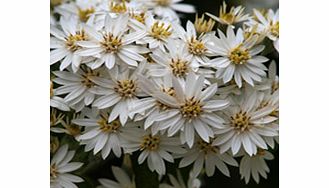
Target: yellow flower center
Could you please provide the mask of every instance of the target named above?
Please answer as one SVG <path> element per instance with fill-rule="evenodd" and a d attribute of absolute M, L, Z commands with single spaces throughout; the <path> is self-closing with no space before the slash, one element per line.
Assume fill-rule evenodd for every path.
<path fill-rule="evenodd" d="M 131 17 L 140 22 L 144 24 L 145 24 L 145 21 L 146 17 L 145 12 L 144 12 L 137 14 L 132 12 L 130 15 L 131 15 Z"/>
<path fill-rule="evenodd" d="M 50 0 L 51 7 L 52 6 L 57 6 L 63 3 L 63 0 Z"/>
<path fill-rule="evenodd" d="M 192 37 L 188 43 L 188 49 L 191 54 L 197 55 L 200 56 L 198 55 L 203 55 L 206 51 L 206 49 L 204 43 L 198 40 L 193 37 L 193 39 Z"/>
<path fill-rule="evenodd" d="M 270 31 L 273 36 L 278 37 L 279 37 L 279 22 L 274 22 L 276 23 L 271 22 L 270 25 Z"/>
<path fill-rule="evenodd" d="M 73 136 L 75 136 L 80 135 L 81 131 L 79 126 L 75 124 L 69 124 L 65 126 L 65 129 L 70 132 L 68 133 Z"/>
<path fill-rule="evenodd" d="M 110 123 L 108 123 L 108 118 L 104 117 L 101 114 L 102 118 L 97 122 L 101 130 L 106 133 L 113 133 L 117 132 L 117 131 L 121 126 L 120 122 L 117 120 L 115 120 Z"/>
<path fill-rule="evenodd" d="M 176 60 L 172 59 L 170 65 L 170 67 L 174 76 L 179 77 L 185 77 L 189 70 L 189 65 L 188 67 L 189 62 L 179 59 Z"/>
<path fill-rule="evenodd" d="M 78 12 L 80 20 L 83 22 L 86 22 L 89 18 L 91 15 L 92 14 L 96 11 L 95 10 L 92 6 L 91 8 L 83 9 L 81 9 L 79 8 Z"/>
<path fill-rule="evenodd" d="M 83 30 L 81 31 L 77 31 L 75 35 L 70 34 L 67 38 L 66 36 L 66 45 L 67 49 L 68 49 L 73 52 L 74 52 L 82 47 L 76 45 L 76 42 L 79 41 L 83 41 L 87 40 L 88 37 L 87 36 Z"/>
<path fill-rule="evenodd" d="M 198 140 L 197 143 L 198 146 L 200 150 L 202 150 L 205 154 L 212 153 L 210 152 L 215 153 L 217 153 L 218 152 L 218 148 L 216 146 L 212 146 L 212 138 L 209 143 L 206 142 L 202 140 Z"/>
<path fill-rule="evenodd" d="M 239 46 L 235 48 L 231 51 L 230 51 L 228 56 L 229 60 L 235 64 L 239 65 L 244 64 L 248 61 L 251 57 L 248 51 L 243 49 Z"/>
<path fill-rule="evenodd" d="M 201 102 L 193 97 L 189 99 L 186 99 L 184 104 L 180 107 L 180 110 L 184 118 L 192 119 L 193 118 L 200 116 L 203 111 L 202 108 Z"/>
<path fill-rule="evenodd" d="M 125 0 L 121 1 L 123 2 L 117 3 L 113 1 L 110 2 L 110 10 L 115 13 L 123 13 L 127 12 L 128 9 L 127 8 Z"/>
<path fill-rule="evenodd" d="M 160 6 L 166 6 L 170 5 L 171 1 L 172 0 L 155 0 L 156 3 Z"/>
<path fill-rule="evenodd" d="M 226 22 L 228 24 L 233 24 L 235 21 L 235 15 L 233 13 L 229 12 L 230 13 L 224 13 L 220 15 L 220 18 Z"/>
<path fill-rule="evenodd" d="M 55 165 L 56 164 L 54 164 L 50 166 L 50 178 L 52 179 L 56 179 L 58 174 L 57 169 Z"/>
<path fill-rule="evenodd" d="M 152 25 L 151 32 L 151 36 L 159 40 L 162 40 L 167 38 L 173 33 L 169 30 L 171 30 L 171 25 L 165 26 L 166 25 L 162 22 L 157 21 Z"/>
<path fill-rule="evenodd" d="M 160 141 L 160 137 L 158 136 L 153 136 L 150 134 L 145 136 L 144 135 L 143 139 L 140 144 L 140 150 L 145 150 L 154 151 L 158 149 L 159 147 Z"/>
<path fill-rule="evenodd" d="M 87 69 L 86 73 L 85 71 L 84 74 L 81 76 L 83 77 L 82 84 L 86 86 L 88 88 L 90 88 L 94 86 L 95 84 L 96 83 L 92 82 L 91 78 L 97 76 L 101 75 L 99 73 L 99 72 L 91 70 L 92 69 Z"/>
<path fill-rule="evenodd" d="M 246 129 L 247 131 L 251 128 L 252 124 L 251 122 L 250 124 L 250 116 L 248 116 L 246 112 L 243 112 L 241 111 L 236 114 L 232 116 L 231 117 L 231 126 L 235 128 L 237 130 L 241 132 L 245 131 Z"/>
<path fill-rule="evenodd" d="M 135 96 L 135 94 L 137 86 L 134 80 L 129 80 L 129 79 L 127 80 L 117 81 L 117 86 L 114 88 L 115 90 L 121 97 L 126 98 L 130 98 L 134 96 Z"/>
<path fill-rule="evenodd" d="M 115 53 L 118 52 L 118 51 L 120 48 L 122 44 L 122 41 L 120 37 L 116 37 L 111 34 L 107 34 L 103 36 L 103 41 L 101 43 L 102 47 L 105 49 L 106 53 L 113 53 L 111 52 Z"/>
<path fill-rule="evenodd" d="M 205 33 L 212 31 L 213 28 L 215 24 L 215 21 L 210 18 L 207 22 L 204 17 L 204 13 L 199 19 L 197 15 L 196 16 L 194 24 L 196 30 L 198 34 Z"/>

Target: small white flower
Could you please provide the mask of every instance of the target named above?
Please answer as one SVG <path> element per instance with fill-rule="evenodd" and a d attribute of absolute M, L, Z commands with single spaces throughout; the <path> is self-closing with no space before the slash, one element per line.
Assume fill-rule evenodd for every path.
<path fill-rule="evenodd" d="M 76 54 L 76 51 L 81 48 L 77 44 L 78 41 L 86 41 L 89 37 L 85 32 L 83 27 L 79 24 L 77 20 L 73 18 L 68 18 L 60 17 L 60 29 L 55 26 L 51 26 L 50 32 L 53 37 L 50 38 L 50 49 L 52 49 L 50 53 L 50 65 L 54 64 L 61 61 L 60 70 L 62 71 L 70 65 L 75 73 L 78 69 L 82 61 L 82 57 Z"/>
<path fill-rule="evenodd" d="M 267 165 L 265 160 L 273 160 L 274 156 L 269 152 L 265 150 L 259 149 L 257 153 L 258 154 L 252 155 L 254 156 L 244 155 L 242 158 L 240 164 L 240 171 L 241 179 L 245 179 L 246 184 L 249 182 L 251 174 L 256 183 L 259 183 L 259 176 L 260 174 L 263 178 L 267 179 L 267 174 L 270 170 Z"/>
<path fill-rule="evenodd" d="M 259 107 L 257 103 L 258 96 L 256 91 L 245 91 L 241 95 L 233 98 L 235 102 L 227 110 L 223 111 L 225 121 L 224 126 L 225 127 L 215 132 L 220 135 L 214 142 L 220 146 L 220 151 L 224 152 L 231 148 L 233 155 L 237 154 L 241 147 L 251 156 L 257 153 L 257 148 L 267 149 L 267 145 L 262 136 L 266 136 L 273 137 L 278 135 L 278 131 L 269 125 L 278 118 L 270 115 L 276 107 L 271 106 Z"/>
<path fill-rule="evenodd" d="M 220 38 L 214 37 L 213 38 L 214 45 L 208 45 L 207 47 L 222 56 L 209 61 L 209 64 L 213 64 L 213 66 L 217 69 L 216 76 L 223 79 L 224 83 L 226 83 L 233 79 L 233 76 L 236 83 L 239 87 L 242 87 L 242 79 L 252 86 L 254 86 L 254 81 L 260 82 L 263 79 L 261 78 L 266 76 L 265 70 L 267 70 L 266 66 L 262 64 L 268 60 L 266 57 L 257 55 L 266 47 L 262 45 L 254 46 L 256 41 L 256 37 L 249 38 L 245 40 L 243 35 L 243 31 L 240 27 L 235 35 L 234 31 L 232 27 L 228 26 L 227 31 L 227 37 L 219 30 L 218 31 Z"/>
<path fill-rule="evenodd" d="M 161 93 L 154 94 L 158 100 L 170 107 L 175 109 L 165 116 L 154 120 L 159 122 L 160 126 L 169 127 L 168 132 L 168 136 L 172 136 L 179 131 L 181 132 L 181 139 L 182 143 L 187 143 L 190 148 L 191 148 L 194 142 L 195 130 L 204 141 L 209 142 L 211 138 L 215 136 L 212 128 L 222 128 L 223 119 L 214 113 L 215 112 L 225 109 L 229 105 L 229 101 L 225 100 L 212 100 L 212 98 L 215 94 L 217 90 L 217 84 L 213 84 L 203 89 L 204 79 L 203 75 L 198 77 L 192 73 L 187 76 L 186 81 L 184 81 L 184 85 L 180 84 L 177 79 L 173 78 L 173 86 L 176 94 L 175 97 Z"/>
<path fill-rule="evenodd" d="M 97 186 L 97 188 L 136 188 L 134 178 L 130 178 L 126 172 L 122 169 L 118 167 L 112 166 L 112 171 L 114 176 L 118 182 L 113 181 L 108 179 L 102 178 L 97 181 L 99 181 L 101 185 Z"/>
<path fill-rule="evenodd" d="M 159 175 L 164 175 L 166 172 L 166 168 L 164 160 L 173 163 L 174 159 L 171 153 L 180 154 L 185 153 L 185 149 L 182 148 L 179 138 L 175 137 L 169 137 L 160 134 L 152 135 L 150 131 L 145 131 L 139 128 L 130 128 L 128 129 L 124 129 L 123 134 L 124 139 L 122 144 L 124 148 L 125 153 L 131 153 L 135 151 L 141 151 L 138 158 L 138 163 L 141 164 L 146 160 L 149 168 L 153 173 L 154 169 Z"/>
<path fill-rule="evenodd" d="M 134 107 L 136 102 L 139 100 L 137 97 L 146 95 L 139 89 L 137 76 L 143 69 L 141 64 L 131 75 L 130 70 L 127 68 L 123 70 L 115 68 L 112 71 L 110 75 L 110 79 L 98 78 L 92 79 L 95 83 L 99 85 L 92 91 L 96 94 L 101 96 L 94 101 L 93 106 L 99 109 L 103 109 L 114 106 L 110 114 L 109 121 L 110 122 L 118 118 L 119 117 L 120 122 L 123 126 L 127 122 L 130 112 Z"/>
<path fill-rule="evenodd" d="M 96 85 L 92 82 L 92 78 L 100 76 L 100 72 L 96 70 L 91 70 L 88 68 L 83 68 L 85 69 L 80 69 L 75 73 L 67 71 L 56 71 L 52 72 L 58 77 L 52 80 L 58 84 L 63 85 L 53 90 L 55 95 L 59 95 L 68 94 L 64 98 L 64 100 L 69 106 L 77 111 L 81 111 L 85 105 L 90 105 L 93 101 L 95 97 L 95 94 L 91 92 L 92 88 Z"/>
<path fill-rule="evenodd" d="M 53 82 L 51 80 L 50 82 L 50 106 L 54 108 L 56 108 L 63 111 L 70 111 L 70 109 L 68 105 L 66 103 L 63 98 L 56 96 L 54 96 Z"/>
<path fill-rule="evenodd" d="M 53 188 L 77 188 L 77 186 L 73 183 L 79 183 L 84 181 L 83 179 L 75 175 L 69 173 L 76 170 L 80 168 L 83 164 L 84 163 L 76 162 L 70 162 L 74 156 L 75 152 L 76 151 L 68 151 L 68 145 L 62 145 L 64 146 L 60 147 L 51 160 L 50 165 L 50 187 Z"/>
<path fill-rule="evenodd" d="M 229 164 L 233 166 L 238 166 L 238 164 L 235 160 L 230 154 L 226 153 L 221 154 L 219 148 L 214 144 L 212 138 L 208 143 L 200 139 L 198 139 L 198 140 L 191 149 L 187 150 L 189 151 L 183 155 L 183 159 L 179 162 L 179 167 L 185 167 L 193 163 L 194 163 L 192 170 L 192 171 L 196 176 L 199 175 L 205 164 L 205 169 L 207 176 L 213 176 L 214 172 L 215 172 L 215 168 L 219 169 L 224 175 L 229 176 L 230 176 L 229 170 L 226 165 L 225 163 Z"/>
<path fill-rule="evenodd" d="M 179 19 L 177 14 L 175 11 L 187 13 L 193 13 L 196 11 L 195 10 L 194 6 L 187 4 L 183 3 L 179 3 L 184 0 L 140 0 L 145 3 L 145 5 L 149 7 L 153 10 L 154 14 L 163 18 L 166 18 L 172 21 L 172 20 L 176 20 Z"/>
<path fill-rule="evenodd" d="M 244 14 L 244 8 L 241 6 L 235 7 L 231 7 L 230 11 L 228 13 L 227 10 L 227 6 L 225 1 L 223 1 L 223 5 L 220 8 L 219 12 L 219 16 L 217 17 L 209 13 L 205 13 L 213 19 L 222 24 L 229 25 L 233 25 L 233 24 L 245 21 L 249 19 L 249 15 L 248 14 Z"/>
<path fill-rule="evenodd" d="M 104 111 L 98 111 L 93 109 L 92 113 L 88 114 L 88 118 L 81 118 L 72 120 L 72 122 L 80 126 L 85 127 L 85 131 L 78 138 L 81 144 L 86 145 L 85 151 L 89 151 L 93 149 L 94 156 L 100 151 L 101 151 L 102 158 L 105 159 L 109 155 L 112 150 L 116 157 L 120 157 L 122 152 L 121 151 L 121 147 L 120 140 L 121 138 L 122 126 L 118 120 L 114 120 L 110 122 L 108 121 L 109 117 L 108 113 Z"/>
<path fill-rule="evenodd" d="M 143 48 L 145 47 L 133 45 L 132 43 L 146 35 L 146 31 L 142 30 L 133 31 L 128 33 L 128 15 L 126 14 L 124 15 L 120 15 L 114 19 L 110 15 L 106 15 L 104 22 L 104 26 L 105 30 L 101 30 L 99 31 L 92 27 L 86 25 L 85 28 L 86 33 L 90 36 L 92 40 L 84 41 L 77 42 L 77 44 L 83 48 L 79 50 L 75 53 L 81 56 L 88 57 L 92 56 L 98 58 L 93 63 L 89 63 L 92 69 L 96 69 L 105 63 L 105 64 L 108 69 L 112 69 L 116 64 L 124 63 L 131 66 L 137 67 L 138 65 L 137 61 L 141 61 L 145 58 L 139 54 L 144 53 L 148 50 Z"/>

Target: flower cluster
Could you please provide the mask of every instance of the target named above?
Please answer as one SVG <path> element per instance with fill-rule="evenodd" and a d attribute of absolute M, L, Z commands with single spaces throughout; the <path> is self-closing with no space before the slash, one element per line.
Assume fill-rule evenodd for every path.
<path fill-rule="evenodd" d="M 207 13 L 210 18 L 203 15 L 182 25 L 178 13 L 196 13 L 195 8 L 178 0 L 86 0 L 64 1 L 51 1 L 50 52 L 51 77 L 50 84 L 51 126 L 51 152 L 55 153 L 50 163 L 51 187 L 77 187 L 73 183 L 83 182 L 82 178 L 67 173 L 81 168 L 81 163 L 69 163 L 76 152 L 68 150 L 68 145 L 59 146 L 66 141 L 57 141 L 64 134 L 73 138 L 70 148 L 84 148 L 84 152 L 92 151 L 93 155 L 99 154 L 103 160 L 113 156 L 119 158 L 125 155 L 137 155 L 137 164 L 146 163 L 150 171 L 155 171 L 159 176 L 159 180 L 167 174 L 170 182 L 161 184 L 162 187 L 200 187 L 202 182 L 197 178 L 204 174 L 212 177 L 217 169 L 226 176 L 230 176 L 229 166 L 239 167 L 241 176 L 248 183 L 251 176 L 258 184 L 260 175 L 266 179 L 269 169 L 265 161 L 273 159 L 271 152 L 278 141 L 279 82 L 276 71 L 277 65 L 266 56 L 269 50 L 278 55 L 279 49 L 279 11 L 268 10 L 264 11 L 256 10 L 248 15 L 242 6 L 233 7 L 228 11 L 225 3 L 221 6 L 218 16 Z M 135 182 L 122 169 L 113 166 L 112 170 L 118 182 L 107 179 L 99 179 L 100 187 L 136 187 Z M 191 166 L 190 178 L 187 186 L 180 176 L 178 182 L 174 176 L 167 173 L 167 163 L 179 162 L 177 168 Z M 273 47 L 264 41 L 273 41 Z"/>

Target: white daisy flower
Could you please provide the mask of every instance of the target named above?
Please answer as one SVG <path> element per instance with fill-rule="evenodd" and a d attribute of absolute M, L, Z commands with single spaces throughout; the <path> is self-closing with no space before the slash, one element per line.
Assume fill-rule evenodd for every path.
<path fill-rule="evenodd" d="M 147 31 L 147 35 L 136 42 L 139 44 L 147 44 L 150 49 L 160 48 L 161 50 L 165 50 L 164 46 L 168 43 L 167 42 L 173 39 L 177 38 L 177 37 L 173 30 L 171 22 L 163 20 L 154 19 L 152 15 L 149 15 L 149 16 L 145 18 L 145 30 Z"/>
<path fill-rule="evenodd" d="M 245 8 L 241 6 L 236 7 L 232 6 L 229 12 L 227 12 L 227 6 L 225 1 L 223 1 L 223 5 L 220 7 L 219 11 L 219 15 L 218 17 L 213 15 L 209 13 L 206 13 L 208 16 L 220 23 L 226 25 L 231 25 L 248 20 L 250 18 L 249 15 L 244 13 L 244 10 Z"/>
<path fill-rule="evenodd" d="M 100 3 L 102 0 L 75 0 L 77 1 L 66 3 L 64 3 L 60 5 L 55 7 L 54 11 L 64 17 L 67 18 L 73 17 L 73 18 L 82 22 L 87 22 L 91 15 L 98 11 L 99 11 L 99 7 Z"/>
<path fill-rule="evenodd" d="M 87 118 L 81 118 L 72 120 L 72 122 L 80 126 L 85 127 L 85 131 L 78 138 L 81 144 L 86 146 L 84 151 L 89 151 L 93 149 L 94 156 L 101 151 L 101 155 L 104 160 L 112 151 L 118 158 L 122 155 L 121 148 L 120 140 L 121 138 L 122 126 L 118 120 L 114 120 L 109 122 L 109 117 L 108 113 L 104 111 L 100 111 L 93 109 L 92 113 L 87 114 Z"/>
<path fill-rule="evenodd" d="M 73 18 L 68 18 L 60 17 L 60 23 L 61 29 L 59 29 L 55 26 L 51 26 L 50 32 L 53 37 L 50 38 L 50 49 L 52 49 L 50 53 L 50 65 L 54 64 L 61 61 L 60 70 L 64 70 L 66 68 L 70 65 L 75 73 L 78 69 L 82 61 L 82 57 L 76 54 L 76 51 L 81 48 L 77 44 L 78 41 L 86 41 L 89 37 L 85 32 L 83 27 L 79 24 L 77 20 Z"/>
<path fill-rule="evenodd" d="M 92 69 L 98 68 L 105 63 L 105 64 L 108 69 L 112 69 L 115 64 L 120 64 L 120 60 L 121 61 L 128 65 L 132 66 L 137 67 L 138 65 L 137 61 L 141 61 L 145 58 L 139 53 L 144 53 L 148 50 L 140 46 L 133 45 L 132 43 L 146 35 L 146 31 L 142 30 L 135 31 L 128 33 L 128 15 L 119 15 L 117 18 L 113 18 L 108 15 L 106 17 L 104 23 L 105 30 L 98 31 L 94 28 L 90 26 L 85 26 L 85 30 L 87 34 L 91 36 L 92 40 L 78 42 L 78 46 L 79 45 L 84 48 L 78 50 L 76 54 L 86 57 L 91 56 L 98 58 L 94 62 L 89 64 Z"/>
<path fill-rule="evenodd" d="M 63 98 L 59 97 L 54 95 L 53 83 L 54 82 L 50 81 L 50 106 L 54 108 L 56 108 L 63 111 L 70 111 L 70 108 L 69 107 L 66 103 Z"/>
<path fill-rule="evenodd" d="M 158 100 L 170 107 L 175 109 L 168 115 L 166 117 L 155 119 L 155 121 L 159 121 L 159 124 L 167 124 L 165 125 L 159 125 L 165 127 L 169 127 L 168 132 L 168 136 L 171 136 L 181 130 L 181 139 L 182 143 L 187 143 L 190 148 L 191 148 L 194 142 L 195 130 L 204 141 L 209 142 L 210 138 L 214 137 L 214 133 L 211 127 L 218 128 L 222 128 L 223 119 L 213 112 L 219 111 L 225 109 L 229 105 L 229 101 L 225 100 L 212 100 L 212 98 L 215 94 L 217 90 L 217 84 L 213 84 L 203 89 L 204 81 L 204 76 L 197 77 L 195 74 L 191 73 L 187 77 L 183 86 L 179 83 L 177 79 L 173 77 L 173 86 L 176 94 L 175 97 L 161 93 L 156 93 L 155 95 Z"/>
<path fill-rule="evenodd" d="M 269 9 L 265 16 L 259 11 L 255 9 L 254 8 L 254 13 L 257 19 L 257 21 L 253 20 L 251 21 L 251 25 L 257 25 L 259 32 L 265 32 L 267 37 L 274 42 L 273 43 L 273 44 L 276 50 L 279 52 L 279 9 L 275 12 L 271 9 Z"/>
<path fill-rule="evenodd" d="M 122 169 L 118 167 L 112 166 L 112 171 L 114 176 L 118 182 L 113 181 L 108 179 L 102 178 L 97 181 L 99 181 L 101 185 L 97 186 L 97 188 L 136 188 L 134 178 L 130 178 L 126 172 Z"/>
<path fill-rule="evenodd" d="M 140 0 L 145 3 L 145 5 L 149 7 L 153 10 L 154 14 L 163 18 L 167 18 L 171 20 L 175 20 L 180 19 L 175 11 L 179 12 L 188 13 L 193 13 L 196 11 L 194 7 L 194 6 L 187 4 L 183 3 L 179 3 L 184 0 Z"/>
<path fill-rule="evenodd" d="M 160 184 L 159 188 L 200 188 L 201 186 L 201 182 L 191 171 L 189 174 L 189 178 L 186 185 L 180 172 L 180 171 L 177 170 L 177 178 L 171 174 L 168 174 L 171 185 L 164 183 Z"/>
<path fill-rule="evenodd" d="M 263 79 L 261 78 L 266 76 L 265 70 L 267 70 L 266 66 L 262 64 L 268 60 L 266 57 L 257 55 L 264 50 L 265 46 L 262 45 L 254 46 L 256 39 L 255 37 L 250 38 L 247 40 L 244 39 L 243 32 L 240 27 L 235 35 L 234 31 L 232 27 L 227 27 L 227 37 L 219 30 L 218 31 L 220 38 L 214 37 L 213 38 L 214 45 L 207 45 L 207 47 L 222 56 L 209 61 L 209 64 L 211 64 L 217 69 L 216 76 L 223 79 L 224 83 L 226 83 L 233 79 L 233 75 L 236 83 L 239 87 L 242 87 L 242 79 L 252 86 L 254 86 L 254 81 L 260 82 Z"/>
<path fill-rule="evenodd" d="M 172 76 L 165 76 L 156 80 L 139 75 L 138 77 L 139 81 L 139 85 L 143 92 L 152 97 L 146 97 L 141 99 L 136 102 L 134 107 L 131 111 L 132 114 L 136 114 L 135 120 L 141 120 L 145 118 L 144 125 L 145 130 L 151 127 L 151 131 L 154 136 L 158 131 L 166 129 L 166 124 L 160 124 L 159 122 L 155 122 L 156 119 L 170 115 L 173 109 L 168 106 L 155 98 L 154 97 L 156 93 L 162 92 L 167 94 L 171 96 L 175 96 L 175 92 L 172 83 Z"/>
<path fill-rule="evenodd" d="M 140 65 L 133 73 L 127 68 L 124 70 L 120 70 L 116 68 L 111 72 L 110 77 L 112 79 L 96 78 L 92 79 L 92 81 L 99 85 L 92 92 L 96 94 L 101 96 L 95 100 L 92 106 L 96 107 L 99 109 L 103 109 L 114 106 L 112 110 L 108 121 L 110 122 L 118 118 L 123 126 L 127 122 L 131 109 L 133 109 L 135 104 L 139 99 L 137 98 L 146 95 L 139 89 L 138 83 L 137 74 L 140 74 L 143 69 L 143 65 Z"/>
<path fill-rule="evenodd" d="M 215 172 L 215 168 L 219 169 L 224 175 L 229 176 L 230 176 L 229 170 L 225 164 L 229 164 L 233 166 L 238 166 L 238 163 L 236 161 L 230 154 L 226 153 L 221 154 L 218 147 L 213 143 L 213 139 L 211 139 L 208 143 L 200 139 L 198 139 L 198 140 L 191 149 L 189 149 L 187 153 L 183 154 L 183 157 L 179 164 L 179 168 L 185 167 L 193 163 L 194 163 L 193 166 L 192 171 L 196 176 L 199 175 L 204 166 L 205 166 L 206 175 L 209 176 L 213 176 L 214 172 Z"/>
<path fill-rule="evenodd" d="M 75 73 L 68 71 L 56 71 L 52 72 L 58 77 L 52 80 L 58 84 L 63 85 L 53 90 L 55 95 L 59 95 L 68 94 L 64 98 L 64 100 L 70 107 L 74 109 L 78 112 L 82 110 L 84 106 L 90 105 L 93 101 L 95 97 L 95 94 L 91 92 L 92 89 L 96 84 L 90 79 L 100 76 L 100 71 L 96 70 L 92 70 L 88 68 L 82 67 L 84 69 L 80 69 Z"/>
<path fill-rule="evenodd" d="M 137 151 L 141 151 L 138 158 L 138 163 L 141 164 L 146 160 L 149 168 L 152 172 L 155 171 L 160 175 L 166 174 L 166 168 L 164 160 L 173 163 L 174 159 L 171 153 L 177 154 L 181 154 L 185 152 L 185 149 L 182 148 L 179 138 L 175 137 L 169 137 L 160 134 L 152 135 L 150 131 L 145 131 L 139 128 L 133 127 L 134 128 L 124 129 L 122 136 L 126 139 L 123 139 L 122 144 L 124 148 L 125 153 L 131 153 Z"/>
<path fill-rule="evenodd" d="M 62 145 L 57 151 L 52 158 L 50 164 L 50 187 L 53 188 L 77 188 L 77 186 L 73 183 L 79 183 L 84 181 L 83 179 L 75 175 L 69 173 L 76 170 L 80 168 L 83 164 L 84 163 L 76 162 L 70 162 L 74 156 L 75 152 L 76 151 L 68 151 L 68 145 Z"/>
<path fill-rule="evenodd" d="M 270 126 L 277 118 L 270 115 L 275 108 L 271 106 L 266 106 L 260 109 L 257 103 L 258 95 L 256 91 L 246 91 L 239 96 L 234 97 L 235 104 L 233 104 L 223 112 L 225 121 L 224 127 L 215 132 L 220 135 L 218 137 L 214 142 L 216 145 L 220 145 L 220 151 L 225 152 L 231 148 L 233 155 L 237 154 L 241 147 L 246 152 L 251 156 L 257 153 L 257 148 L 267 149 L 267 145 L 262 136 L 266 136 L 273 137 L 278 135 L 277 130 Z"/>
<path fill-rule="evenodd" d="M 209 57 L 214 56 L 214 53 L 206 47 L 206 43 L 212 42 L 211 40 L 212 38 L 208 36 L 212 34 L 209 33 L 198 37 L 196 29 L 193 23 L 187 20 L 186 31 L 183 28 L 183 27 L 177 24 L 174 25 L 179 37 L 183 40 L 184 43 L 187 48 L 188 55 L 190 56 L 191 62 L 193 67 L 198 67 L 202 65 L 206 65 L 209 60 L 208 56 Z M 182 44 L 180 43 L 180 45 L 184 45 Z M 211 33 L 214 34 L 216 33 Z"/>
<path fill-rule="evenodd" d="M 270 170 L 267 165 L 265 160 L 273 160 L 274 156 L 269 152 L 265 150 L 259 149 L 256 154 L 252 156 L 246 155 L 243 156 L 240 163 L 240 171 L 241 179 L 244 179 L 246 184 L 249 182 L 251 174 L 253 179 L 254 179 L 256 183 L 259 183 L 259 176 L 260 174 L 263 178 L 267 179 L 267 175 L 270 171 Z"/>

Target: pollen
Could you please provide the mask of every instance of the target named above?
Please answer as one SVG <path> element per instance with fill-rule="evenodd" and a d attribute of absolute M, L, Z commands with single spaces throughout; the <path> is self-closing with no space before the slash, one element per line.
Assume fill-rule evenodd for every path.
<path fill-rule="evenodd" d="M 82 79 L 82 84 L 86 86 L 88 88 L 90 88 L 94 86 L 95 85 L 93 81 L 92 83 L 92 77 L 96 77 L 100 75 L 99 72 L 92 70 L 88 68 L 84 74 L 82 74 L 83 80 Z"/>
<path fill-rule="evenodd" d="M 174 76 L 179 77 L 185 77 L 189 70 L 188 63 L 189 65 L 189 62 L 179 59 L 172 59 L 170 65 L 170 67 Z"/>
<path fill-rule="evenodd" d="M 114 53 L 118 52 L 122 44 L 122 41 L 120 37 L 116 37 L 111 34 L 105 34 L 103 37 L 103 41 L 101 43 L 102 47 L 104 48 L 107 53 L 111 53 L 114 52 Z"/>
<path fill-rule="evenodd" d="M 83 22 L 86 22 L 89 18 L 91 15 L 92 14 L 96 11 L 95 10 L 92 6 L 91 8 L 83 9 L 81 9 L 79 8 L 78 12 L 80 20 Z"/>
<path fill-rule="evenodd" d="M 81 31 L 77 31 L 75 35 L 70 34 L 66 39 L 66 45 L 67 49 L 71 51 L 72 52 L 74 52 L 82 47 L 77 46 L 76 43 L 78 41 L 83 41 L 87 40 L 87 36 L 83 30 Z"/>
<path fill-rule="evenodd" d="M 199 35 L 203 33 L 206 33 L 212 31 L 213 28 L 215 24 L 215 21 L 210 18 L 207 22 L 204 17 L 204 13 L 199 19 L 197 13 L 196 16 L 194 24 L 196 30 Z"/>
<path fill-rule="evenodd" d="M 114 133 L 118 131 L 118 130 L 121 126 L 120 122 L 118 121 L 120 120 L 115 120 L 109 123 L 108 122 L 108 115 L 102 114 L 101 115 L 100 114 L 101 118 L 101 119 L 97 122 L 100 128 L 100 130 L 101 130 L 106 133 Z"/>
<path fill-rule="evenodd" d="M 248 50 L 242 49 L 241 46 L 239 46 L 230 51 L 228 57 L 230 60 L 232 62 L 237 65 L 241 65 L 246 63 L 251 57 Z"/>
<path fill-rule="evenodd" d="M 153 136 L 150 134 L 145 136 L 144 135 L 143 139 L 140 144 L 140 149 L 141 151 L 144 150 L 154 151 L 158 149 L 159 147 L 160 141 L 160 137 L 158 136 Z"/>
<path fill-rule="evenodd" d="M 114 89 L 121 97 L 126 98 L 130 98 L 134 96 L 135 96 L 137 86 L 134 80 L 129 80 L 129 79 L 127 80 L 117 81 L 117 85 Z"/>
<path fill-rule="evenodd" d="M 206 51 L 206 49 L 204 43 L 198 40 L 194 37 L 193 37 L 189 40 L 188 45 L 188 49 L 190 53 L 198 56 L 203 55 Z"/>
<path fill-rule="evenodd" d="M 172 0 L 155 0 L 156 3 L 160 6 L 165 6 L 165 7 L 169 5 L 170 5 L 171 1 Z"/>
<path fill-rule="evenodd" d="M 216 153 L 218 152 L 218 148 L 217 147 L 212 145 L 212 138 L 209 143 L 206 142 L 202 140 L 199 140 L 197 141 L 197 145 L 201 151 L 202 150 L 205 154 L 212 153 Z"/>
<path fill-rule="evenodd" d="M 128 9 L 127 8 L 125 0 L 121 1 L 123 2 L 117 3 L 113 1 L 110 2 L 110 10 L 115 13 L 123 13 L 127 12 Z"/>
<path fill-rule="evenodd" d="M 54 164 L 50 166 L 50 178 L 52 179 L 56 179 L 58 174 L 57 169 L 55 165 L 56 164 Z"/>
<path fill-rule="evenodd" d="M 250 116 L 245 112 L 239 111 L 241 112 L 236 113 L 235 115 L 231 116 L 231 126 L 235 129 L 241 132 L 247 131 L 251 128 L 252 124 L 251 122 L 250 124 Z"/>
<path fill-rule="evenodd" d="M 165 23 L 157 21 L 152 25 L 151 32 L 150 31 L 151 35 L 151 36 L 159 40 L 162 40 L 167 38 L 172 34 L 171 29 L 171 25 L 165 26 Z"/>
<path fill-rule="evenodd" d="M 270 32 L 273 36 L 278 37 L 279 37 L 279 22 L 275 22 L 274 24 L 271 20 L 270 27 Z"/>
<path fill-rule="evenodd" d="M 185 102 L 180 108 L 181 114 L 182 114 L 184 118 L 192 119 L 197 117 L 200 116 L 203 111 L 202 108 L 201 102 L 193 97 L 192 98 L 185 100 Z"/>

